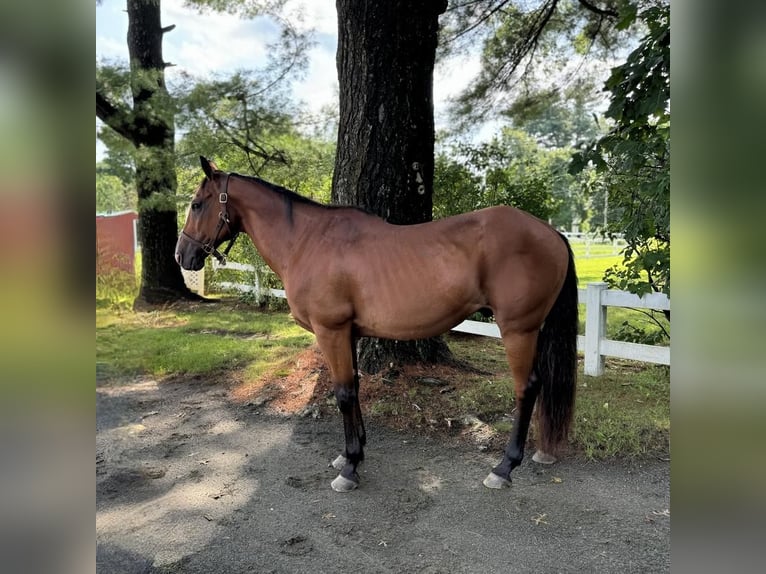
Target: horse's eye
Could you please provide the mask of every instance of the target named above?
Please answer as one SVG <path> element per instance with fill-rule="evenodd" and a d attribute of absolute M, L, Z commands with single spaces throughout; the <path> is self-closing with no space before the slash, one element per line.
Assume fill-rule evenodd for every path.
<path fill-rule="evenodd" d="M 196 210 L 200 209 L 201 205 L 201 202 L 193 202 L 191 205 L 192 210 Z"/>

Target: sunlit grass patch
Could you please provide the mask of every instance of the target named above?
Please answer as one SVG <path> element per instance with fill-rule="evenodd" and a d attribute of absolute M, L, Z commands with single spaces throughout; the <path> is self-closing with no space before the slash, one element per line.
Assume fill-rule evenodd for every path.
<path fill-rule="evenodd" d="M 668 446 L 670 423 L 670 381 L 667 367 L 628 361 L 607 359 L 605 374 L 601 377 L 588 377 L 579 368 L 575 416 L 571 444 L 574 449 L 589 458 L 605 458 L 616 455 L 628 457 L 639 456 L 652 452 L 665 452 Z M 513 399 L 513 387 L 502 344 L 499 340 L 465 335 L 450 335 L 448 339 L 450 347 L 458 358 L 465 360 L 477 367 L 494 373 L 490 376 L 481 376 L 470 382 L 470 388 L 461 387 L 452 402 L 456 418 L 465 413 L 474 413 L 487 423 L 504 442 L 512 424 L 503 414 L 512 414 L 515 406 Z"/>
<path fill-rule="evenodd" d="M 617 455 L 626 456 L 636 456 L 658 451 L 665 451 L 668 447 L 670 424 L 670 389 L 669 368 L 662 366 L 649 366 L 632 364 L 625 361 L 608 361 L 605 374 L 600 377 L 579 376 L 577 404 L 574 429 L 574 444 L 590 458 L 604 458 Z"/>
<path fill-rule="evenodd" d="M 149 374 L 155 376 L 164 376 L 170 374 L 201 374 L 220 369 L 240 368 L 254 363 L 259 365 L 274 361 L 309 345 L 314 338 L 292 322 L 288 315 L 229 309 L 217 304 L 200 305 L 145 313 L 119 312 L 112 310 L 96 310 L 96 360 L 109 365 L 111 374 Z"/>

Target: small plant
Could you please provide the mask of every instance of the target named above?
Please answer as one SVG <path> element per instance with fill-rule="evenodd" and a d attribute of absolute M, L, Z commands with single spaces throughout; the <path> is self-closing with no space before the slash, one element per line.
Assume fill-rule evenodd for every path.
<path fill-rule="evenodd" d="M 138 293 L 138 284 L 135 275 L 124 271 L 112 269 L 96 274 L 96 303 L 97 307 L 102 307 L 120 309 L 130 309 Z"/>
<path fill-rule="evenodd" d="M 254 291 L 244 291 L 239 293 L 238 299 L 241 303 L 254 306 L 261 306 L 263 303 L 263 299 L 258 292 Z"/>
<path fill-rule="evenodd" d="M 615 333 L 614 338 L 621 341 L 639 343 L 649 345 L 660 345 L 667 342 L 668 338 L 667 332 L 661 329 L 648 330 L 641 326 L 638 326 L 626 320 L 620 326 Z"/>

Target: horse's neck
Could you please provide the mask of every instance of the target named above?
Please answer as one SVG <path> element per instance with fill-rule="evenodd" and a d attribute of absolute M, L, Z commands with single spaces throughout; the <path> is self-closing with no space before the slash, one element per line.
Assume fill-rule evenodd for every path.
<path fill-rule="evenodd" d="M 289 213 L 282 195 L 260 184 L 240 180 L 238 183 L 242 190 L 237 196 L 237 202 L 239 206 L 239 215 L 243 230 L 251 239 L 257 250 L 269 266 L 283 279 L 295 235 L 294 222 L 289 219 Z"/>

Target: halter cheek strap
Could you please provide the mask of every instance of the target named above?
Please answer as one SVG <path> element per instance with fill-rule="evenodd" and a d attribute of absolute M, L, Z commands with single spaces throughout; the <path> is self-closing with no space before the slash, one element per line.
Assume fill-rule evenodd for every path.
<path fill-rule="evenodd" d="M 230 174 L 227 174 L 224 186 L 224 191 L 219 194 L 219 203 L 221 207 L 219 214 L 219 221 L 212 239 L 207 242 L 203 242 L 191 236 L 182 230 L 182 235 L 192 242 L 200 246 L 206 254 L 215 256 L 221 265 L 225 266 L 227 261 L 228 254 L 236 239 L 238 232 L 232 230 L 230 226 L 230 220 L 227 207 L 228 201 L 228 185 Z M 215 246 L 217 240 L 224 225 L 227 227 L 231 235 L 229 242 L 223 253 L 219 252 Z"/>

